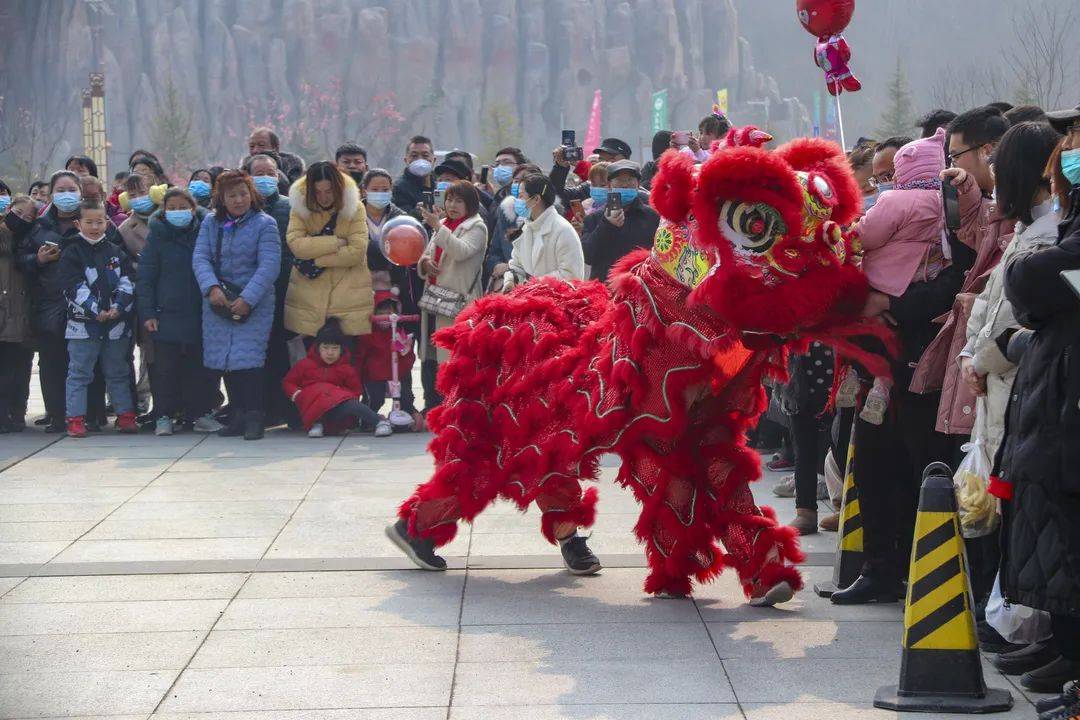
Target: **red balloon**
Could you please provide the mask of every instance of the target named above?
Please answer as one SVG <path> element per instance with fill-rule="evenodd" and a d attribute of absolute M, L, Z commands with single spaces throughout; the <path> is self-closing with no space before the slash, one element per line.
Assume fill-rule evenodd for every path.
<path fill-rule="evenodd" d="M 855 0 L 796 0 L 797 15 L 802 26 L 810 33 L 816 37 L 821 38 L 842 33 L 852 19 L 855 6 Z"/>
<path fill-rule="evenodd" d="M 394 264 L 400 266 L 408 266 L 415 265 L 420 258 L 427 244 L 428 237 L 423 225 L 412 217 L 407 215 L 403 215 L 388 221 L 382 231 L 381 237 L 383 254 Z"/>

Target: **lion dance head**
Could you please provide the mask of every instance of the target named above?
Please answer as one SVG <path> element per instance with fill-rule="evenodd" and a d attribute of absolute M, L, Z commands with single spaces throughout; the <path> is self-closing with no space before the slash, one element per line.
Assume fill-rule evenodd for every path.
<path fill-rule="evenodd" d="M 820 139 L 800 138 L 771 151 L 761 146 L 772 138 L 756 128 L 738 128 L 714 146 L 712 157 L 698 167 L 688 155 L 669 152 L 662 158 L 652 188 L 652 203 L 663 219 L 655 237 L 653 254 L 663 267 L 680 282 L 691 288 L 690 303 L 703 304 L 741 332 L 795 336 L 805 331 L 842 325 L 859 317 L 868 289 L 845 228 L 858 216 L 862 197 L 842 150 L 836 144 Z"/>

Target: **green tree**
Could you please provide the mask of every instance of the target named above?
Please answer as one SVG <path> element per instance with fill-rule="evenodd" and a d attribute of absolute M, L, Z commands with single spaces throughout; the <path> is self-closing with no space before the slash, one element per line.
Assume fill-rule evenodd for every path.
<path fill-rule="evenodd" d="M 895 70 L 886 88 L 888 100 L 879 120 L 879 126 L 877 131 L 880 137 L 885 138 L 909 134 L 914 126 L 915 117 L 910 87 L 898 56 Z"/>
<path fill-rule="evenodd" d="M 166 81 L 153 118 L 150 131 L 152 144 L 167 174 L 173 176 L 179 171 L 186 171 L 197 164 L 196 143 L 192 129 L 191 103 L 183 97 L 170 76 Z"/>
<path fill-rule="evenodd" d="M 510 106 L 501 102 L 496 102 L 489 106 L 481 124 L 482 158 L 493 158 L 497 150 L 509 146 L 520 147 L 523 143 L 523 136 L 521 126 L 516 114 Z"/>

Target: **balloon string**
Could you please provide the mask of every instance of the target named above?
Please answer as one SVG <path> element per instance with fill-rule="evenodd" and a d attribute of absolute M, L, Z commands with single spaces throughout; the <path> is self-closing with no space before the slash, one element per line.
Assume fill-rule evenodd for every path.
<path fill-rule="evenodd" d="M 833 80 L 835 93 L 834 97 L 836 105 L 837 115 L 837 121 L 840 138 L 840 142 L 842 149 L 847 152 L 843 123 L 840 95 L 840 84 L 838 79 Z"/>

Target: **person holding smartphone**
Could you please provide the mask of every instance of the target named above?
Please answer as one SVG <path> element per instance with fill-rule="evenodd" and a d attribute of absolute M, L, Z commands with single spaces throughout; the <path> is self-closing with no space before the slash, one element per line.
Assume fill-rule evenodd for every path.
<path fill-rule="evenodd" d="M 582 245 L 585 261 L 591 267 L 590 278 L 606 281 L 612 265 L 624 256 L 638 248 L 651 248 L 656 230 L 659 224 L 659 215 L 648 203 L 648 195 L 640 189 L 641 173 L 639 165 L 635 161 L 621 160 L 609 164 L 607 168 L 607 189 L 608 197 L 603 210 L 586 216 L 582 233 Z"/>

